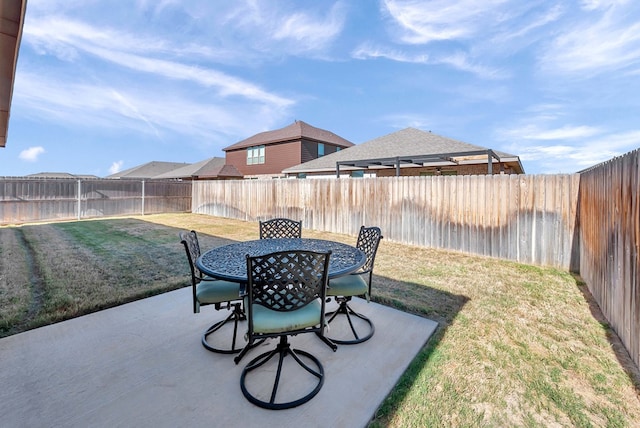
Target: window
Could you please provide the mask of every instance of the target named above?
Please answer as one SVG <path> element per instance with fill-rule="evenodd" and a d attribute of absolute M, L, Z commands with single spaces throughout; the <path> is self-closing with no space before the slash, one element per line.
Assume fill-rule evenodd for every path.
<path fill-rule="evenodd" d="M 351 171 L 350 176 L 350 177 L 355 178 L 360 178 L 364 177 L 364 170 L 360 170 L 356 171 Z"/>
<path fill-rule="evenodd" d="M 341 147 L 336 147 L 336 152 L 341 150 Z"/>
<path fill-rule="evenodd" d="M 297 176 L 298 179 L 305 179 L 307 176 L 307 174 L 305 173 L 298 173 Z"/>
<path fill-rule="evenodd" d="M 325 147 L 323 143 L 318 143 L 318 148 L 317 146 L 318 152 L 318 157 L 324 156 L 325 154 Z"/>
<path fill-rule="evenodd" d="M 265 148 L 264 144 L 259 146 L 254 146 L 247 148 L 247 165 L 258 164 L 265 164 Z"/>

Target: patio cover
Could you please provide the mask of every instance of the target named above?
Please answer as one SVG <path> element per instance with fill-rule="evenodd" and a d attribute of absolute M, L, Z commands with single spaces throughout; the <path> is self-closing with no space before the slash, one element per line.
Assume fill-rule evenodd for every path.
<path fill-rule="evenodd" d="M 27 0 L 2 0 L 0 3 L 0 147 L 5 147 L 8 133 L 8 127 L 15 73 L 24 20 Z"/>

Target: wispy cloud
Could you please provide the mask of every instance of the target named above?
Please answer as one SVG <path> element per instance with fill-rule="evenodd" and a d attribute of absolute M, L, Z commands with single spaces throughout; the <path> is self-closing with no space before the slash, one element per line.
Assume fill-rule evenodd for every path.
<path fill-rule="evenodd" d="M 19 157 L 21 159 L 30 162 L 35 162 L 38 160 L 39 156 L 45 153 L 45 149 L 41 146 L 35 146 L 24 150 L 20 152 Z"/>
<path fill-rule="evenodd" d="M 102 84 L 79 83 L 49 79 L 45 76 L 23 72 L 17 75 L 14 89 L 15 109 L 26 109 L 34 119 L 71 127 L 113 129 L 118 132 L 129 130 L 162 138 L 166 131 L 203 140 L 219 140 L 221 136 L 247 135 L 248 129 L 263 130 L 282 118 L 286 111 L 274 108 L 270 105 L 257 103 L 249 104 L 232 101 L 198 99 L 176 93 L 168 97 L 166 93 L 154 86 L 137 88 L 126 86 L 115 87 Z M 253 117 L 249 125 L 246 117 Z"/>
<path fill-rule="evenodd" d="M 438 0 L 426 2 L 418 0 L 385 0 L 383 3 L 386 10 L 399 27 L 401 40 L 406 43 L 415 44 L 423 44 L 435 41 L 463 39 L 467 39 L 478 33 L 478 31 L 486 25 L 492 25 L 491 21 L 500 20 L 502 15 L 497 9 L 509 1 L 505 0 L 487 0 L 483 1 L 469 0 L 454 1 L 446 0 Z"/>
<path fill-rule="evenodd" d="M 273 104 L 277 108 L 284 108 L 293 103 L 292 101 L 268 92 L 256 85 L 218 71 L 153 57 L 179 50 L 160 40 L 135 39 L 132 35 L 106 30 L 98 30 L 85 24 L 58 18 L 52 18 L 34 23 L 25 30 L 27 41 L 41 50 L 49 50 L 64 60 L 74 61 L 82 51 L 101 59 L 135 71 L 149 73 L 172 79 L 187 80 L 202 86 L 218 88 L 222 96 L 238 95 L 251 100 Z M 139 55 L 135 52 L 144 52 L 146 55 Z"/>
<path fill-rule="evenodd" d="M 477 63 L 464 52 L 457 52 L 446 55 L 432 56 L 422 53 L 418 53 L 414 54 L 406 52 L 399 48 L 391 48 L 379 46 L 374 46 L 370 43 L 363 43 L 353 51 L 351 55 L 355 59 L 365 60 L 382 58 L 387 59 L 392 61 L 419 64 L 444 65 L 449 66 L 457 70 L 470 73 L 484 79 L 503 79 L 509 77 L 509 73 L 501 69 L 485 66 Z"/>
<path fill-rule="evenodd" d="M 325 16 L 317 16 L 302 12 L 295 12 L 289 15 L 285 15 L 275 22 L 269 23 L 274 40 L 279 41 L 292 41 L 295 43 L 296 51 L 315 51 L 324 49 L 342 32 L 345 22 L 345 16 L 344 9 L 340 3 L 336 3 Z"/>
<path fill-rule="evenodd" d="M 111 129 L 115 132 L 137 132 L 162 140 L 168 135 L 182 135 L 199 142 L 193 144 L 227 144 L 254 131 L 263 131 L 287 116 L 295 100 L 265 89 L 261 85 L 218 69 L 213 64 L 218 54 L 234 47 L 212 43 L 210 47 L 200 39 L 189 40 L 169 38 L 170 32 L 133 32 L 126 26 L 118 28 L 86 21 L 63 14 L 73 12 L 66 3 L 47 10 L 41 3 L 42 14 L 35 13 L 25 22 L 23 44 L 30 46 L 44 59 L 51 60 L 45 73 L 38 73 L 35 68 L 15 75 L 15 108 L 29 110 L 29 115 L 39 121 L 50 121 L 59 126 Z M 140 1 L 137 8 L 152 9 L 151 13 L 160 15 L 171 9 L 194 6 L 190 4 L 166 2 L 161 5 Z M 295 37 L 282 33 L 282 38 Z M 313 22 L 302 20 L 311 27 Z M 68 70 L 57 75 L 58 70 Z"/>
<path fill-rule="evenodd" d="M 462 52 L 457 52 L 441 58 L 435 61 L 436 63 L 447 64 L 458 70 L 468 72 L 476 75 L 479 77 L 486 79 L 504 79 L 509 77 L 510 73 L 504 70 L 479 64 L 475 62 L 466 54 Z"/>
<path fill-rule="evenodd" d="M 364 43 L 355 49 L 351 54 L 354 59 L 370 59 L 383 58 L 399 62 L 416 63 L 425 64 L 429 63 L 429 56 L 425 54 L 411 54 L 403 52 L 399 49 L 394 49 L 378 46 L 374 46 L 370 43 Z"/>
<path fill-rule="evenodd" d="M 120 172 L 124 163 L 124 161 L 120 160 L 118 161 L 113 162 L 109 168 L 109 172 L 110 174 L 114 174 Z"/>
<path fill-rule="evenodd" d="M 136 28 L 136 37 L 131 44 L 123 45 L 129 50 L 135 49 L 139 52 L 151 48 L 163 48 L 167 54 L 180 56 L 199 53 L 214 61 L 222 63 L 250 63 L 256 59 L 271 60 L 276 53 L 283 55 L 311 53 L 326 49 L 344 29 L 347 8 L 342 1 L 316 3 L 312 6 L 295 2 L 266 2 L 251 0 L 218 1 L 204 0 L 177 1 L 173 0 L 154 1 L 137 0 L 130 13 L 120 13 L 122 24 L 102 17 L 114 16 L 110 2 L 57 1 L 30 3 L 30 15 L 31 19 L 55 16 L 73 21 L 71 17 L 93 15 L 96 22 L 103 22 L 98 32 L 109 33 L 109 27 L 119 40 L 133 35 L 121 34 L 121 28 L 131 27 Z M 163 34 L 167 39 L 159 40 L 153 36 L 154 32 Z M 77 13 L 80 7 L 85 13 Z"/>
<path fill-rule="evenodd" d="M 522 125 L 497 130 L 494 136 L 499 140 L 505 142 L 504 149 L 512 153 L 518 154 L 523 161 L 536 163 L 538 170 L 542 173 L 575 172 L 582 169 L 621 155 L 635 148 L 640 140 L 640 130 L 618 131 L 611 131 L 601 127 L 584 125 L 562 124 L 567 120 L 564 116 L 566 107 L 561 105 L 549 104 L 535 106 L 530 109 L 531 116 L 522 120 Z"/>
<path fill-rule="evenodd" d="M 575 22 L 567 26 L 565 31 L 556 36 L 540 56 L 540 64 L 544 71 L 584 77 L 588 77 L 600 73 L 640 66 L 640 22 L 637 15 L 640 10 L 637 2 L 606 2 L 606 9 L 603 2 L 585 2 L 584 6 L 587 12 L 580 15 Z"/>
<path fill-rule="evenodd" d="M 498 50 L 503 55 L 507 55 L 511 52 L 517 52 L 522 50 L 531 45 L 548 38 L 549 32 L 544 28 L 558 21 L 566 14 L 566 6 L 558 4 L 554 4 L 549 6 L 541 5 L 540 10 L 534 9 L 527 13 L 515 14 L 507 25 L 497 27 L 490 33 L 494 33 L 487 41 L 483 50 Z M 534 7 L 536 3 L 531 3 L 530 6 Z"/>
<path fill-rule="evenodd" d="M 640 130 L 621 133 L 615 133 L 601 136 L 596 139 L 583 139 L 579 145 L 554 144 L 544 145 L 514 145 L 513 149 L 518 153 L 523 161 L 529 161 L 538 163 L 540 172 L 545 173 L 572 172 L 592 166 L 624 154 L 634 149 L 640 139 Z M 573 168 L 569 172 L 568 168 Z"/>

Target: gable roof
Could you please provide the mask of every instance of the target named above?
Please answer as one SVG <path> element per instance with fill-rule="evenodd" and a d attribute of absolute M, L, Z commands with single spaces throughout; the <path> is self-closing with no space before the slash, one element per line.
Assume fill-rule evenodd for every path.
<path fill-rule="evenodd" d="M 343 148 L 354 146 L 353 143 L 329 131 L 314 127 L 302 121 L 297 120 L 292 124 L 280 129 L 259 133 L 223 149 L 223 151 L 236 150 L 258 145 L 265 145 L 289 141 L 304 139 L 327 143 Z"/>
<path fill-rule="evenodd" d="M 141 165 L 107 176 L 107 178 L 122 179 L 149 179 L 161 174 L 183 167 L 190 164 L 184 163 L 154 161 Z"/>
<path fill-rule="evenodd" d="M 335 171 L 337 162 L 363 161 L 377 159 L 387 159 L 399 157 L 424 157 L 433 155 L 483 151 L 489 150 L 487 148 L 444 137 L 433 133 L 413 128 L 406 128 L 399 131 L 385 135 L 363 143 L 283 170 L 283 173 L 322 172 L 330 172 Z M 520 161 L 517 156 L 498 151 L 493 151 L 501 158 Z"/>
<path fill-rule="evenodd" d="M 184 178 L 188 179 L 197 178 L 241 178 L 244 176 L 232 165 L 225 165 L 225 158 L 213 157 L 196 163 L 186 165 L 159 175 L 152 177 L 155 179 L 173 179 Z"/>

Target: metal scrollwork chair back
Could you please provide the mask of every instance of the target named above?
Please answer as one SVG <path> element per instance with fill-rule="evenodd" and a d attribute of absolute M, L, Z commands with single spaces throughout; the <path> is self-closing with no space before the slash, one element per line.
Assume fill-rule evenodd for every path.
<path fill-rule="evenodd" d="M 330 324 L 339 319 L 345 319 L 348 323 L 348 335 L 338 337 L 333 334 L 330 338 L 333 342 L 339 344 L 355 344 L 363 342 L 371 338 L 375 331 L 374 323 L 367 317 L 351 308 L 349 304 L 353 296 L 363 296 L 369 301 L 371 293 L 373 268 L 379 244 L 383 237 L 380 228 L 361 226 L 357 240 L 356 247 L 365 253 L 366 257 L 365 263 L 361 269 L 354 273 L 333 279 L 329 283 L 328 296 L 333 296 L 338 305 L 338 309 L 327 313 L 328 323 Z M 360 331 L 356 323 L 359 319 L 364 326 L 364 332 Z M 338 330 L 334 327 L 333 331 Z"/>
<path fill-rule="evenodd" d="M 215 323 L 203 333 L 201 341 L 205 348 L 213 352 L 229 354 L 241 352 L 242 347 L 237 342 L 238 321 L 244 320 L 245 316 L 242 306 L 242 301 L 240 297 L 240 283 L 214 279 L 203 274 L 196 265 L 196 260 L 201 254 L 200 247 L 196 231 L 180 231 L 179 236 L 181 242 L 184 246 L 191 273 L 193 312 L 199 314 L 201 306 L 214 305 L 216 310 L 224 308 L 232 310 L 230 315 L 223 320 Z M 228 322 L 233 322 L 233 333 L 230 339 L 231 343 L 229 347 L 216 344 L 210 343 L 209 336 L 223 328 Z"/>
<path fill-rule="evenodd" d="M 316 333 L 329 346 L 335 351 L 337 346 L 324 337 L 325 321 L 325 304 L 330 252 L 324 253 L 308 251 L 283 251 L 252 257 L 247 254 L 247 265 L 248 281 L 246 303 L 248 326 L 248 343 L 244 350 L 235 358 L 236 365 L 255 341 L 267 338 L 279 338 L 279 342 L 275 349 L 264 353 L 255 358 L 243 369 L 241 377 L 241 389 L 247 399 L 258 406 L 270 409 L 284 409 L 294 407 L 307 402 L 320 391 L 324 381 L 324 368 L 315 356 L 304 350 L 291 348 L 288 340 L 289 336 L 305 333 Z M 291 388 L 291 377 L 282 372 L 285 357 L 292 357 L 308 374 L 312 387 L 300 393 L 287 391 L 286 397 L 297 396 L 300 398 L 287 401 L 279 401 L 278 389 Z M 276 355 L 278 360 L 275 378 L 269 391 L 256 391 L 252 388 L 251 381 L 256 374 L 252 372 L 268 363 Z M 297 378 L 293 383 L 294 387 L 299 383 Z"/>
<path fill-rule="evenodd" d="M 302 221 L 298 221 L 285 218 L 275 218 L 268 220 L 259 222 L 260 239 L 294 238 L 301 238 L 302 228 Z"/>

